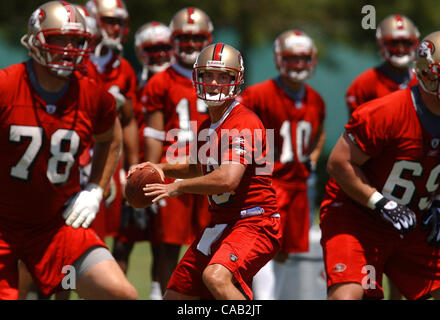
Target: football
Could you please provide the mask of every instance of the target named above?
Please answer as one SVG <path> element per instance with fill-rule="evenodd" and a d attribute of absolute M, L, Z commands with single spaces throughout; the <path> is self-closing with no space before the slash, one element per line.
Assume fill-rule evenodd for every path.
<path fill-rule="evenodd" d="M 163 183 L 163 182 L 159 173 L 154 167 L 148 165 L 140 169 L 135 170 L 130 176 L 127 180 L 125 188 L 125 193 L 126 199 L 131 206 L 135 208 L 145 208 L 151 205 L 154 197 L 148 197 L 144 195 L 143 187 L 147 184 L 159 183 Z"/>

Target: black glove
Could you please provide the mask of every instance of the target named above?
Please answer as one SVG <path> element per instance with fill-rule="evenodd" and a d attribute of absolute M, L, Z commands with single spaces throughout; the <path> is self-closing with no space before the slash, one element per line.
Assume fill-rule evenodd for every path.
<path fill-rule="evenodd" d="M 408 233 L 415 227 L 416 223 L 416 215 L 412 210 L 405 206 L 399 204 L 384 197 L 375 204 L 375 210 L 380 213 L 381 217 L 386 221 L 392 224 L 395 229 L 397 229 L 400 234 L 404 234 Z"/>
<path fill-rule="evenodd" d="M 306 168 L 310 173 L 314 173 L 316 170 L 316 163 L 312 162 L 309 157 L 308 159 L 307 157 L 307 159 L 304 163 L 304 164 Z"/>
<path fill-rule="evenodd" d="M 440 247 L 440 200 L 434 200 L 425 215 L 422 222 L 422 229 L 425 233 L 431 226 L 431 231 L 427 238 L 428 243 L 432 246 L 436 247 Z"/>

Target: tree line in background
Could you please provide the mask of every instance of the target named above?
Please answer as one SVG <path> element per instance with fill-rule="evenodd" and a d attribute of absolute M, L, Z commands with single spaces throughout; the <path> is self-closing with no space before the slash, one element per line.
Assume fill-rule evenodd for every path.
<path fill-rule="evenodd" d="M 132 46 L 135 30 L 143 24 L 152 20 L 156 20 L 168 24 L 175 12 L 186 6 L 195 6 L 205 11 L 213 21 L 215 28 L 227 27 L 235 30 L 240 41 L 241 51 L 245 52 L 248 47 L 268 42 L 272 42 L 278 34 L 289 28 L 298 28 L 304 30 L 314 38 L 321 52 L 325 53 L 330 40 L 345 43 L 363 50 L 374 50 L 374 30 L 364 30 L 361 26 L 361 22 L 364 15 L 361 11 L 365 5 L 373 5 L 376 11 L 376 24 L 389 14 L 398 13 L 406 15 L 412 19 L 419 28 L 422 36 L 440 28 L 440 21 L 437 16 L 440 9 L 440 2 L 435 0 L 423 0 L 419 1 L 409 0 L 372 1 L 332 0 L 229 0 L 217 1 L 195 0 L 125 0 L 130 16 L 130 22 L 131 32 L 128 39 L 127 50 Z M 32 11 L 45 1 L 27 0 L 23 1 L 0 1 L 0 31 L 5 38 L 14 45 L 19 44 L 19 40 L 26 30 L 27 21 Z M 77 0 L 77 4 L 84 4 L 86 0 Z"/>

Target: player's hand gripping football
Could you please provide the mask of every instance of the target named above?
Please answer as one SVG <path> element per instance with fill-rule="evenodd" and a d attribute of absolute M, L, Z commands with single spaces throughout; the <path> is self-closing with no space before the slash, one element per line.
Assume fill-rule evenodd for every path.
<path fill-rule="evenodd" d="M 414 228 L 416 224 L 416 216 L 414 212 L 406 206 L 399 204 L 384 197 L 375 204 L 375 210 L 380 213 L 381 217 L 386 221 L 392 224 L 395 229 L 401 234 L 405 234 L 410 232 Z"/>
<path fill-rule="evenodd" d="M 99 209 L 100 203 L 103 197 L 103 189 L 99 186 L 90 182 L 85 188 L 85 189 L 77 193 L 69 199 L 67 207 L 63 213 L 63 217 L 66 221 L 66 225 L 71 226 L 75 229 L 81 227 L 88 228 L 92 222 L 94 220 Z"/>
<path fill-rule="evenodd" d="M 440 200 L 434 200 L 425 215 L 422 222 L 422 228 L 425 233 L 431 227 L 431 231 L 426 239 L 431 246 L 440 247 Z"/>

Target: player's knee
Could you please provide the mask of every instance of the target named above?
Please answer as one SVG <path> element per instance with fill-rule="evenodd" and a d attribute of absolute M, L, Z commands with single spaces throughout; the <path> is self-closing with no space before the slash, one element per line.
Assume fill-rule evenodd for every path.
<path fill-rule="evenodd" d="M 124 281 L 126 282 L 122 284 L 117 286 L 114 286 L 111 293 L 113 295 L 114 299 L 121 300 L 137 300 L 138 298 L 138 293 L 135 287 L 132 285 L 127 281 Z"/>
<path fill-rule="evenodd" d="M 228 280 L 228 276 L 222 269 L 211 266 L 213 265 L 209 266 L 204 270 L 202 275 L 202 279 L 205 284 L 209 289 L 218 288 L 222 287 L 226 285 Z"/>
<path fill-rule="evenodd" d="M 328 294 L 328 299 L 331 300 L 361 300 L 363 297 L 364 293 L 363 289 L 361 285 L 357 283 L 340 283 L 342 284 L 337 284 L 330 287 Z"/>

